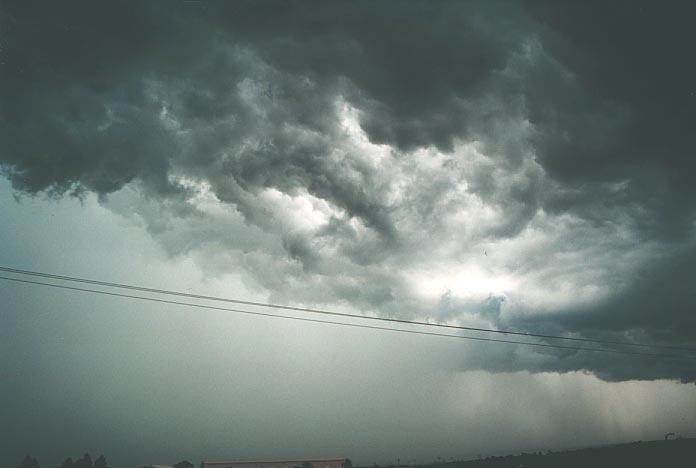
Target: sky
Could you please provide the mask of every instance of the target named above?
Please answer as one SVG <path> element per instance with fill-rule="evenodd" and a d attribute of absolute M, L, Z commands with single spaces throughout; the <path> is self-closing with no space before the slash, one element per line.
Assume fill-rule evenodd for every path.
<path fill-rule="evenodd" d="M 300 1 L 50 3 L 2 2 L 0 16 L 0 265 L 217 296 L 391 318 L 582 338 L 696 347 L 693 271 L 696 266 L 696 192 L 693 136 L 696 132 L 696 65 L 692 58 L 694 6 L 689 2 L 442 1 L 319 2 Z M 29 453 L 46 467 L 86 452 L 105 455 L 113 468 L 213 459 L 348 456 L 357 464 L 415 462 L 659 438 L 669 431 L 696 437 L 696 365 L 693 357 L 651 357 L 478 342 L 304 323 L 56 290 L 2 280 L 0 286 L 0 459 L 11 465 Z"/>

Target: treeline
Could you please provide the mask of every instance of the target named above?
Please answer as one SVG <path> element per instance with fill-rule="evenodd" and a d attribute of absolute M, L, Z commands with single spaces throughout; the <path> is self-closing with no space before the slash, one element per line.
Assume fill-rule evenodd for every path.
<path fill-rule="evenodd" d="M 71 458 L 66 459 L 58 468 L 109 468 L 106 460 L 104 456 L 100 455 L 97 459 L 93 461 L 89 454 L 85 453 L 82 458 L 75 460 Z M 17 466 L 17 468 L 40 468 L 40 465 L 37 459 L 27 455 Z"/>

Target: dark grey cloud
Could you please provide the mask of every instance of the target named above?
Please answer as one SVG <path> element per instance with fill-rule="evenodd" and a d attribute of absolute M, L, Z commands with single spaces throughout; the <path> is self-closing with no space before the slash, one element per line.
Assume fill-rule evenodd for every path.
<path fill-rule="evenodd" d="M 696 265 L 696 250 L 692 247 L 682 250 L 678 256 L 667 255 L 663 258 L 655 260 L 648 265 L 630 272 L 629 286 L 601 303 L 592 308 L 581 308 L 570 310 L 561 317 L 555 317 L 549 322 L 558 329 L 573 329 L 583 333 L 599 336 L 610 336 L 614 334 L 622 334 L 635 340 L 658 339 L 677 345 L 693 342 L 692 332 L 696 318 L 689 310 L 689 305 L 694 299 L 695 293 L 688 280 L 690 273 Z"/>
<path fill-rule="evenodd" d="M 241 269 L 275 300 L 317 304 L 342 304 L 387 315 L 418 316 L 610 338 L 637 336 L 646 341 L 687 344 L 696 341 L 689 305 L 693 298 L 686 280 L 693 264 L 696 194 L 691 183 L 696 70 L 688 56 L 694 33 L 687 27 L 691 4 L 656 5 L 638 2 L 563 4 L 556 2 L 309 2 L 117 3 L 105 7 L 80 2 L 36 8 L 12 2 L 1 9 L 0 162 L 18 193 L 63 195 L 96 192 L 110 209 L 140 221 L 172 255 L 196 255 L 212 274 Z M 607 379 L 656 378 L 695 379 L 689 363 L 628 364 L 628 359 L 525 352 L 462 364 L 486 369 L 589 370 Z M 470 286 L 454 272 L 517 279 L 517 287 Z M 427 286 L 436 272 L 443 281 Z"/>
<path fill-rule="evenodd" d="M 639 219 L 646 236 L 689 237 L 692 232 L 695 194 L 688 175 L 693 169 L 693 146 L 691 138 L 696 120 L 696 95 L 692 84 L 696 74 L 696 66 L 686 58 L 688 45 L 694 39 L 688 20 L 694 13 L 693 5 L 676 1 L 663 8 L 649 2 L 630 3 L 621 1 L 604 7 L 590 1 L 582 5 L 530 5 L 541 21 L 554 30 L 558 40 L 547 41 L 549 53 L 562 57 L 582 91 L 563 98 L 538 99 L 545 104 L 533 110 L 532 118 L 543 122 L 545 128 L 540 137 L 540 161 L 549 174 L 573 186 L 592 185 L 599 181 L 626 181 L 625 193 L 614 202 L 624 209 L 630 209 L 632 204 L 638 204 L 646 210 Z M 573 201 L 559 203 L 561 209 L 572 209 Z"/>

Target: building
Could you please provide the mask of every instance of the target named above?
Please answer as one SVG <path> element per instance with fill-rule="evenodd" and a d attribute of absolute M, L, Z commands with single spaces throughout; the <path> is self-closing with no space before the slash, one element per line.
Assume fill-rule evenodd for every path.
<path fill-rule="evenodd" d="M 183 461 L 172 465 L 144 465 L 139 468 L 193 468 L 194 466 L 193 464 L 187 461 Z"/>
<path fill-rule="evenodd" d="M 351 461 L 347 458 L 322 458 L 320 459 L 301 459 L 279 460 L 253 460 L 213 461 L 203 461 L 200 468 L 352 468 Z"/>

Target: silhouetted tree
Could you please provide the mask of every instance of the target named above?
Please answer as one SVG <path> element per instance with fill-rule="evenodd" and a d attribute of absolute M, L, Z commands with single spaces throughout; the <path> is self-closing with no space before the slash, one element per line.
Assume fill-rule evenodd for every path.
<path fill-rule="evenodd" d="M 72 459 L 73 458 L 68 458 L 62 463 L 60 468 L 74 468 L 74 463 Z"/>
<path fill-rule="evenodd" d="M 89 454 L 85 453 L 82 458 L 75 461 L 74 464 L 74 468 L 93 468 L 93 463 L 91 458 Z"/>
<path fill-rule="evenodd" d="M 17 468 L 40 468 L 38 461 L 34 458 L 27 455 L 17 466 Z"/>
<path fill-rule="evenodd" d="M 94 462 L 93 467 L 96 468 L 109 468 L 106 460 L 104 456 L 100 455 Z"/>

